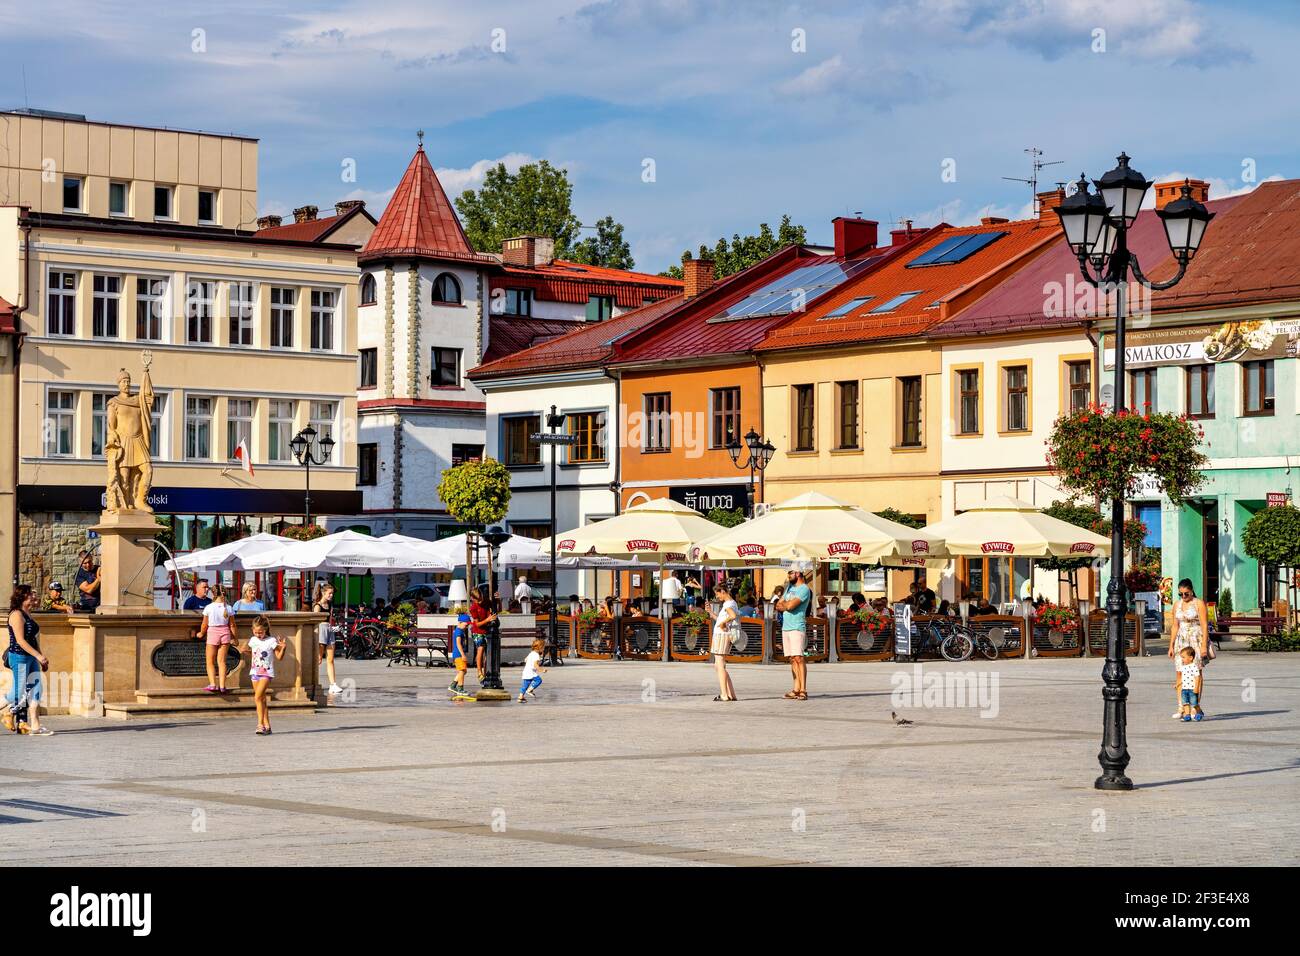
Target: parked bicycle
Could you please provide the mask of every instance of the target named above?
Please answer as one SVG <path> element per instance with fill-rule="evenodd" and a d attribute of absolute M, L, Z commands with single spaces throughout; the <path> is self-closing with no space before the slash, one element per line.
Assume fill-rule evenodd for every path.
<path fill-rule="evenodd" d="M 989 661 L 998 657 L 998 649 L 987 636 L 957 621 L 924 621 L 913 624 L 917 639 L 912 656 L 917 657 L 929 651 L 935 651 L 946 660 L 954 663 L 968 660 L 977 652 Z"/>

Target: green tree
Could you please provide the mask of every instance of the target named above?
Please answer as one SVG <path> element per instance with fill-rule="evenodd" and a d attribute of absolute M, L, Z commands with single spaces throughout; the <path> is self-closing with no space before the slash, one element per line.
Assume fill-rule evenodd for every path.
<path fill-rule="evenodd" d="M 501 162 L 488 171 L 480 190 L 466 190 L 455 201 L 468 239 L 475 249 L 485 252 L 500 252 L 504 239 L 520 235 L 538 235 L 554 239 L 557 255 L 567 251 L 578 234 L 580 223 L 571 210 L 572 187 L 566 170 L 551 166 L 547 160 L 521 166 L 517 172 L 511 174 Z"/>
<path fill-rule="evenodd" d="M 914 529 L 919 529 L 923 527 L 923 522 L 911 514 L 903 513 L 891 507 L 875 513 L 880 517 L 887 519 Z"/>
<path fill-rule="evenodd" d="M 1243 533 L 1243 548 L 1246 554 L 1264 565 L 1292 567 L 1300 566 L 1300 508 L 1289 505 L 1264 508 L 1252 516 L 1247 523 Z"/>
<path fill-rule="evenodd" d="M 582 239 L 567 252 L 566 258 L 576 262 L 615 269 L 632 270 L 635 265 L 629 245 L 624 238 L 624 227 L 609 215 L 596 222 L 596 236 Z"/>
<path fill-rule="evenodd" d="M 711 249 L 704 245 L 699 246 L 698 256 L 702 259 L 713 259 L 715 266 L 715 278 L 723 278 L 743 270 L 787 246 L 806 243 L 806 229 L 801 225 L 794 225 L 786 213 L 775 233 L 767 223 L 761 223 L 757 233 L 744 236 L 734 233 L 730 242 L 724 237 L 719 239 Z M 672 266 L 662 274 L 679 279 L 684 278 L 681 266 Z M 688 250 L 682 254 L 682 261 L 690 260 L 693 254 Z"/>
<path fill-rule="evenodd" d="M 507 468 L 495 459 L 486 458 L 481 461 L 468 461 L 460 465 L 443 471 L 437 491 L 440 498 L 446 505 L 449 513 L 461 523 L 486 526 L 502 520 L 507 513 L 511 496 L 510 474 Z"/>
<path fill-rule="evenodd" d="M 746 521 L 742 508 L 731 509 L 713 508 L 706 515 L 707 520 L 726 528 L 734 527 Z"/>

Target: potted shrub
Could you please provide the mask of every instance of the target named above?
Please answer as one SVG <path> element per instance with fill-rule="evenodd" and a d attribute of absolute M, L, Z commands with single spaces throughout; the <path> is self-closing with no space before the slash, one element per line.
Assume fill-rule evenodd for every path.
<path fill-rule="evenodd" d="M 699 637 L 711 622 L 707 614 L 696 607 L 681 617 L 681 621 L 691 635 Z"/>
<path fill-rule="evenodd" d="M 1072 607 L 1046 602 L 1035 611 L 1033 619 L 1036 625 L 1058 630 L 1067 631 L 1077 627 L 1079 620 L 1079 613 Z"/>

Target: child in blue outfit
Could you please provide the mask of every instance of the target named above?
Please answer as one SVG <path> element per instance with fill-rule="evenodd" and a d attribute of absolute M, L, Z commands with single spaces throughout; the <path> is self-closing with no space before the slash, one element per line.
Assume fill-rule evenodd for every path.
<path fill-rule="evenodd" d="M 456 696 L 465 696 L 464 684 L 467 671 L 468 636 L 471 618 L 468 613 L 463 611 L 458 614 L 457 623 L 452 633 L 451 660 L 452 664 L 455 669 L 455 677 L 453 682 L 449 687 L 449 691 Z"/>
<path fill-rule="evenodd" d="M 1180 662 L 1177 668 L 1180 676 L 1175 681 L 1175 687 L 1180 689 L 1181 718 L 1183 722 L 1199 721 L 1203 719 L 1203 714 L 1197 710 L 1202 687 L 1201 665 L 1196 661 L 1195 649 L 1187 645 L 1180 651 Z"/>
<path fill-rule="evenodd" d="M 531 646 L 531 650 L 525 660 L 522 675 L 522 679 L 518 701 L 523 702 L 527 701 L 525 695 L 536 698 L 536 689 L 543 683 L 538 671 L 544 673 L 545 669 L 540 666 L 541 653 L 545 646 L 544 642 L 540 639 L 535 639 Z"/>

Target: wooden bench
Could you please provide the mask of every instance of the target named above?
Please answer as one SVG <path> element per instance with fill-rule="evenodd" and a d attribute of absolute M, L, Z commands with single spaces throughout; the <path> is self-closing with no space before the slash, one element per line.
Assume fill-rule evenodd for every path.
<path fill-rule="evenodd" d="M 1282 632 L 1284 625 L 1284 618 L 1270 612 L 1264 612 L 1256 616 L 1234 615 L 1217 622 L 1218 628 L 1215 633 L 1221 638 L 1228 635 L 1232 627 L 1253 628 L 1258 628 L 1261 635 L 1276 635 Z"/>

